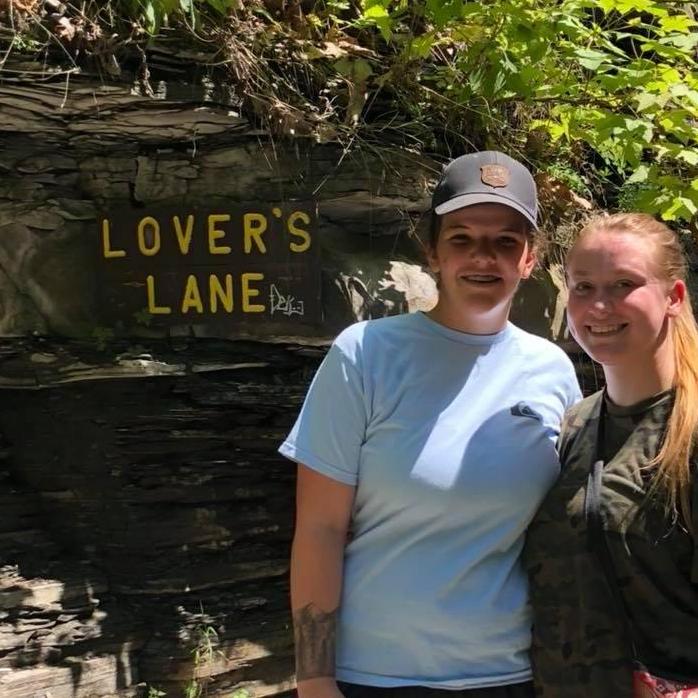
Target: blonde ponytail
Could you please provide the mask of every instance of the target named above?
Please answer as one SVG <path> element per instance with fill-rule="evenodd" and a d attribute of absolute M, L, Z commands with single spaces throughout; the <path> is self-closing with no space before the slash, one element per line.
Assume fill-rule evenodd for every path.
<path fill-rule="evenodd" d="M 674 404 L 669 418 L 663 444 L 653 463 L 657 465 L 657 471 L 653 483 L 653 490 L 659 489 L 666 492 L 668 499 L 667 503 L 673 510 L 679 503 L 687 524 L 691 526 L 690 506 L 691 464 L 698 424 L 698 329 L 689 296 L 687 297 L 678 316 L 672 320 L 672 333 L 676 368 L 675 381 L 676 392 Z"/>

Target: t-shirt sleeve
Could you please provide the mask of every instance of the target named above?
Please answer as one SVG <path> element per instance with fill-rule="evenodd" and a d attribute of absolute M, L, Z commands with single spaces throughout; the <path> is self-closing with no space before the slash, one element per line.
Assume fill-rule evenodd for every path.
<path fill-rule="evenodd" d="M 568 410 L 580 401 L 583 396 L 580 388 L 579 383 L 574 366 L 568 357 L 565 357 L 568 365 L 568 378 L 566 386 L 566 395 L 567 403 L 564 410 Z"/>
<path fill-rule="evenodd" d="M 331 348 L 318 370 L 312 382 L 298 418 L 287 438 L 279 448 L 281 454 L 318 472 L 345 484 L 355 485 L 357 481 L 361 447 L 365 438 L 367 417 L 361 373 L 354 362 L 336 343 Z"/>

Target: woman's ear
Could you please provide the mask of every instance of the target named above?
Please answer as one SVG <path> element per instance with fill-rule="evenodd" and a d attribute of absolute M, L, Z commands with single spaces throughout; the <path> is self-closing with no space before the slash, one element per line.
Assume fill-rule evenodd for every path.
<path fill-rule="evenodd" d="M 671 317 L 675 317 L 679 314 L 687 295 L 687 290 L 686 283 L 680 279 L 673 282 L 667 297 L 667 314 Z"/>
<path fill-rule="evenodd" d="M 527 249 L 525 254 L 525 258 L 521 274 L 522 279 L 528 279 L 531 275 L 537 263 L 537 252 L 535 244 L 529 241 L 527 244 Z"/>
<path fill-rule="evenodd" d="M 429 267 L 432 273 L 438 274 L 440 270 L 440 266 L 438 260 L 434 247 L 429 243 L 426 248 L 426 259 Z"/>
<path fill-rule="evenodd" d="M 440 233 L 441 223 L 441 218 L 432 209 L 429 225 L 429 234 L 424 249 L 427 263 L 430 269 L 433 274 L 438 274 L 440 270 L 437 258 L 436 249 Z"/>

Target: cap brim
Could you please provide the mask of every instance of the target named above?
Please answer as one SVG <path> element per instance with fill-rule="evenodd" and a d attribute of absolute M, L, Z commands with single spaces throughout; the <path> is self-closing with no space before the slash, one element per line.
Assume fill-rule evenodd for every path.
<path fill-rule="evenodd" d="M 522 215 L 529 221 L 536 231 L 538 226 L 536 221 L 526 209 L 517 202 L 512 200 L 507 197 L 495 194 L 485 193 L 476 193 L 474 194 L 464 194 L 450 199 L 434 208 L 434 212 L 438 215 L 442 215 L 458 209 L 481 203 L 494 203 L 508 206 Z"/>

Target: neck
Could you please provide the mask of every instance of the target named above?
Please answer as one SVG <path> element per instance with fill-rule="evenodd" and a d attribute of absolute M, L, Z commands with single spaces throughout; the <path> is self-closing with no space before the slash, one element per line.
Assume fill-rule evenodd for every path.
<path fill-rule="evenodd" d="M 603 369 L 607 385 L 607 394 L 614 403 L 620 406 L 629 406 L 670 389 L 674 385 L 675 375 L 675 363 L 672 342 L 668 341 L 663 343 L 658 352 L 648 361 L 629 361 L 614 365 L 604 365 Z"/>
<path fill-rule="evenodd" d="M 483 313 L 475 313 L 471 312 L 465 313 L 455 310 L 440 299 L 436 306 L 431 310 L 427 314 L 431 319 L 451 329 L 469 334 L 484 335 L 496 334 L 504 329 L 508 322 L 510 303 L 503 307 L 498 307 Z"/>

